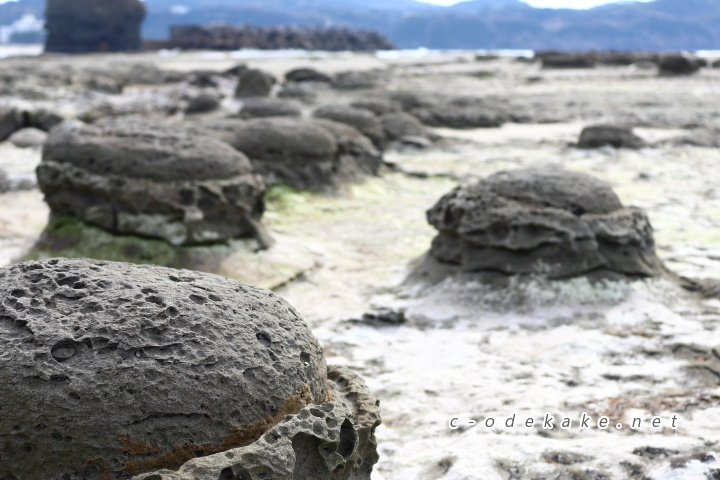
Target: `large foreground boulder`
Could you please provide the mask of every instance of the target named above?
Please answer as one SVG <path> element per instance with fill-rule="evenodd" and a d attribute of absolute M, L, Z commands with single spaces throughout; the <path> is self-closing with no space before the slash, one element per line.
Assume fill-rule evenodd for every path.
<path fill-rule="evenodd" d="M 632 277 L 646 277 L 661 274 L 662 265 L 655 253 L 652 228 L 643 210 L 624 206 L 607 183 L 587 175 L 554 168 L 532 168 L 497 173 L 476 184 L 457 188 L 443 197 L 427 214 L 428 221 L 440 232 L 433 241 L 429 254 L 432 259 L 462 272 L 492 271 L 507 274 L 538 274 L 551 278 L 564 278 L 599 272 Z"/>
<path fill-rule="evenodd" d="M 37 170 L 38 182 L 54 215 L 75 217 L 114 233 L 139 235 L 164 239 L 174 245 L 194 245 L 224 241 L 231 238 L 259 235 L 259 220 L 264 210 L 263 199 L 265 185 L 261 177 L 255 174 L 248 159 L 228 145 L 214 138 L 198 136 L 165 125 L 139 121 L 126 121 L 99 125 L 89 125 L 78 122 L 67 122 L 54 129 L 45 144 L 42 161 Z"/>
<path fill-rule="evenodd" d="M 133 50 L 140 50 L 142 46 L 140 27 L 146 12 L 144 4 L 141 0 L 48 0 L 46 10 L 46 24 L 47 36 L 45 48 L 47 52 L 77 53 L 90 52 L 113 52 Z"/>
<path fill-rule="evenodd" d="M 630 127 L 611 125 L 593 125 L 584 128 L 581 133 L 578 143 L 576 144 L 577 148 L 588 149 L 594 149 L 608 146 L 616 148 L 638 149 L 646 146 L 645 141 L 636 135 Z"/>
<path fill-rule="evenodd" d="M 143 478 L 166 479 L 233 478 L 368 479 L 376 459 L 374 429 L 380 423 L 377 402 L 357 376 L 342 368 L 327 368 L 320 346 L 301 317 L 289 304 L 268 291 L 216 276 L 192 271 L 87 260 L 54 259 L 18 264 L 0 270 L 0 388 L 0 453 L 0 478 L 31 480 L 99 480 L 122 479 L 157 471 Z"/>
<path fill-rule="evenodd" d="M 218 137 L 249 157 L 255 171 L 261 174 L 269 185 L 283 183 L 297 188 L 319 190 L 337 187 L 341 182 L 358 179 L 361 174 L 376 174 L 382 162 L 381 156 L 370 140 L 350 126 L 326 120 L 284 117 L 250 119 L 245 121 L 228 119 L 205 122 L 201 127 L 202 131 Z"/>

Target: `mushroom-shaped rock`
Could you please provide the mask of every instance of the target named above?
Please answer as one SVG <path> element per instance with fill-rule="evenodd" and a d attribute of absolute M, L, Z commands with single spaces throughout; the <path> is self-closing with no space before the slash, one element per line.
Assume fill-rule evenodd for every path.
<path fill-rule="evenodd" d="M 243 102 L 243 105 L 239 113 L 239 117 L 247 119 L 252 118 L 279 117 L 277 116 L 299 117 L 301 113 L 300 109 L 291 102 L 272 98 L 249 98 Z"/>
<path fill-rule="evenodd" d="M 285 76 L 286 81 L 299 83 L 306 82 L 315 82 L 328 83 L 332 81 L 332 78 L 328 75 L 311 68 L 296 68 L 286 73 Z"/>
<path fill-rule="evenodd" d="M 584 128 L 581 133 L 579 140 L 576 146 L 579 148 L 592 149 L 610 146 L 616 148 L 621 148 L 636 149 L 643 148 L 646 144 L 641 138 L 634 134 L 632 128 L 613 125 L 593 125 Z"/>
<path fill-rule="evenodd" d="M 381 157 L 368 139 L 351 127 L 329 121 L 287 117 L 274 117 L 245 120 L 223 119 L 202 124 L 201 129 L 208 134 L 217 136 L 249 157 L 255 171 L 263 175 L 268 184 L 284 183 L 301 189 L 323 189 L 337 186 L 339 182 L 358 178 L 356 172 L 376 173 L 381 163 Z"/>
<path fill-rule="evenodd" d="M 457 188 L 442 198 L 427 214 L 428 220 L 439 232 L 431 247 L 430 258 L 451 265 L 463 272 L 493 271 L 508 274 L 541 274 L 551 278 L 571 277 L 598 272 L 619 274 L 630 277 L 646 277 L 661 274 L 662 266 L 655 253 L 651 226 L 645 213 L 638 208 L 625 208 L 607 183 L 585 174 L 552 168 L 533 168 L 497 173 L 476 184 Z"/>
<path fill-rule="evenodd" d="M 360 379 L 344 369 L 327 369 L 320 345 L 296 310 L 273 293 L 221 277 L 192 271 L 80 259 L 53 259 L 40 262 L 27 262 L 0 269 L 0 361 L 0 442 L 2 446 L 1 478 L 92 480 L 129 477 L 159 470 L 173 478 L 184 463 L 221 458 L 234 472 L 254 472 L 265 461 L 295 473 L 297 479 L 330 478 L 331 471 L 344 470 L 338 478 L 367 478 L 377 458 L 373 431 L 379 422 L 377 404 Z M 310 466 L 318 470 L 298 476 Z M 225 478 L 219 470 L 213 478 Z"/>
<path fill-rule="evenodd" d="M 251 165 L 246 157 L 218 139 L 196 135 L 161 124 L 138 121 L 90 125 L 79 122 L 67 122 L 53 129 L 44 147 L 42 161 L 37 170 L 38 182 L 54 215 L 75 217 L 113 232 L 161 238 L 175 245 L 191 245 L 217 242 L 233 238 L 257 235 L 263 208 L 264 182 L 260 176 L 253 173 Z"/>
<path fill-rule="evenodd" d="M 250 69 L 241 73 L 238 80 L 238 84 L 235 93 L 236 98 L 261 97 L 267 97 L 270 93 L 277 80 L 270 74 L 258 69 Z"/>
<path fill-rule="evenodd" d="M 382 150 L 385 146 L 386 140 L 380 120 L 372 113 L 366 110 L 340 105 L 331 105 L 318 108 L 313 113 L 314 118 L 320 118 L 346 124 L 355 128 L 370 139 L 374 143 L 376 147 Z"/>

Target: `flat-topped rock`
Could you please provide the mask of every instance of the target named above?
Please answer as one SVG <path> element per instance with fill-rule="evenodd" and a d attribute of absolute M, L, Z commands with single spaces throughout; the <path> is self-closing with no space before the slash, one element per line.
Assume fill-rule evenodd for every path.
<path fill-rule="evenodd" d="M 37 170 L 39 185 L 54 215 L 75 217 L 114 233 L 131 234 L 161 238 L 175 245 L 189 245 L 218 242 L 231 238 L 257 235 L 259 219 L 264 209 L 262 197 L 266 188 L 262 178 L 254 173 L 248 158 L 217 138 L 191 134 L 183 129 L 141 120 L 124 120 L 106 124 L 90 125 L 79 122 L 68 122 L 54 129 L 45 144 L 42 161 Z"/>
<path fill-rule="evenodd" d="M 462 272 L 492 271 L 507 274 L 537 274 L 552 278 L 572 277 L 599 271 L 605 271 L 629 277 L 645 277 L 659 275 L 662 271 L 662 264 L 655 254 L 652 228 L 646 215 L 641 209 L 623 206 L 608 184 L 585 174 L 547 167 L 497 173 L 475 184 L 457 188 L 442 198 L 427 214 L 428 220 L 439 232 L 432 245 L 429 256 Z"/>
<path fill-rule="evenodd" d="M 299 314 L 289 305 L 271 292 L 217 276 L 192 271 L 88 260 L 58 259 L 18 264 L 0 270 L 0 344 L 0 394 L 2 458 L 0 473 L 4 478 L 20 478 L 24 480 L 125 478 L 162 468 L 177 469 L 190 459 L 253 444 L 283 419 L 311 405 L 329 405 L 329 389 L 326 364 L 320 346 Z M 336 429 L 353 441 L 342 448 L 332 467 L 343 465 L 358 448 L 357 433 L 351 419 L 345 428 L 342 414 Z M 312 432 L 292 440 L 313 449 Z"/>

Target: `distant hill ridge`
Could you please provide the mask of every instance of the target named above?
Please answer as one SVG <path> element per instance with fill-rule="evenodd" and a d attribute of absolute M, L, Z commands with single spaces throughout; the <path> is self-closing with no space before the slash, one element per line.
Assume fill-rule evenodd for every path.
<path fill-rule="evenodd" d="M 215 23 L 224 21 L 235 24 L 274 25 L 313 25 L 358 27 L 375 30 L 389 37 L 394 44 L 402 48 L 418 47 L 471 49 L 475 48 L 582 49 L 683 50 L 720 49 L 720 0 L 657 0 L 646 3 L 617 3 L 580 11 L 532 8 L 519 0 L 472 0 L 449 7 L 441 7 L 409 0 L 146 0 L 149 13 L 143 27 L 144 38 L 167 39 L 170 25 Z M 42 16 L 45 0 L 20 0 L 0 5 L 0 24 L 9 24 L 26 12 Z"/>

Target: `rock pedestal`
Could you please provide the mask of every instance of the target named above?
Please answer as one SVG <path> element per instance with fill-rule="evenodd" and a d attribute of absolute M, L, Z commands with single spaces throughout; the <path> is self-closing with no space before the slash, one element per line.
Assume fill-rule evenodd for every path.
<path fill-rule="evenodd" d="M 47 0 L 46 23 L 47 36 L 45 48 L 47 52 L 73 53 L 96 52 L 112 52 L 140 50 L 142 46 L 140 27 L 146 12 L 144 3 L 139 0 Z"/>
<path fill-rule="evenodd" d="M 54 215 L 75 217 L 114 233 L 161 238 L 174 245 L 195 245 L 221 242 L 231 238 L 257 236 L 260 218 L 264 210 L 263 197 L 266 187 L 261 177 L 254 174 L 248 158 L 216 138 L 198 136 L 161 124 L 124 122 L 90 126 L 79 122 L 69 122 L 54 129 L 45 144 L 42 161 L 37 170 L 39 185 Z"/>
<path fill-rule="evenodd" d="M 624 206 L 607 183 L 587 175 L 554 168 L 537 168 L 497 173 L 476 184 L 457 188 L 442 198 L 427 214 L 428 220 L 439 232 L 429 252 L 431 258 L 463 272 L 491 271 L 506 274 L 538 274 L 550 278 L 566 278 L 604 271 L 628 277 L 646 277 L 660 275 L 663 266 L 655 253 L 652 228 L 643 210 Z"/>

